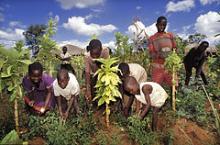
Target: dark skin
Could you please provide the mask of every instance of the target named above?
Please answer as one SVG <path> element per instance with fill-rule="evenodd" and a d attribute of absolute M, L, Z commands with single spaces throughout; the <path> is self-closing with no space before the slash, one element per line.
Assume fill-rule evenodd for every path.
<path fill-rule="evenodd" d="M 156 25 L 157 29 L 159 33 L 161 33 L 165 32 L 165 29 L 167 25 L 167 21 L 164 19 L 163 19 L 158 23 Z"/>
<path fill-rule="evenodd" d="M 165 33 L 165 31 L 167 24 L 167 20 L 165 19 L 161 19 L 161 21 L 159 21 L 156 25 L 158 32 L 159 33 Z M 177 49 L 175 48 L 171 48 L 175 50 Z"/>
<path fill-rule="evenodd" d="M 41 80 L 42 78 L 42 72 L 39 70 L 33 70 L 29 75 L 29 77 L 31 81 L 34 85 L 35 86 L 38 88 Z M 49 101 L 52 95 L 52 88 L 50 87 L 51 88 L 47 88 L 47 93 L 44 107 L 42 108 L 40 113 L 44 113 L 47 108 Z M 33 99 L 31 102 L 30 100 L 29 106 L 33 107 L 34 103 Z M 31 91 L 30 94 L 27 95 L 31 95 Z"/>
<path fill-rule="evenodd" d="M 157 119 L 158 117 L 159 108 L 151 106 L 151 102 L 150 97 L 149 95 L 151 94 L 153 89 L 151 85 L 150 85 L 147 84 L 142 87 L 142 92 L 143 92 L 145 96 L 146 104 L 141 108 L 143 108 L 140 114 L 139 118 L 142 120 L 147 114 L 150 108 L 152 107 L 153 111 L 152 124 L 152 129 L 153 131 L 156 130 Z M 140 93 L 140 87 L 136 80 L 134 78 L 132 79 L 131 79 L 129 83 L 131 84 L 131 85 L 124 87 L 125 91 L 126 91 L 130 94 L 131 94 L 128 102 L 124 110 L 124 113 L 127 118 L 129 109 L 133 103 L 134 99 L 134 95 L 139 95 Z"/>
<path fill-rule="evenodd" d="M 86 97 L 87 101 L 91 101 L 92 97 L 91 88 L 91 82 L 90 78 L 91 80 L 91 76 L 90 72 L 86 72 L 85 77 L 86 75 Z M 100 58 L 102 49 L 100 48 L 94 48 L 90 50 L 90 55 L 92 59 L 96 59 Z M 96 67 L 98 67 L 97 63 L 96 65 L 95 63 Z"/>
<path fill-rule="evenodd" d="M 78 96 L 72 95 L 71 94 L 71 98 L 68 102 L 67 106 L 67 110 L 64 112 L 62 111 L 61 102 L 61 97 L 63 96 L 58 96 L 58 106 L 59 112 L 62 118 L 65 120 L 68 118 L 69 112 L 73 104 L 73 106 L 76 111 L 78 115 L 79 111 L 78 103 L 77 99 L 78 101 Z M 59 75 L 58 82 L 59 86 L 63 89 L 65 89 L 68 84 L 69 80 L 68 72 L 64 72 L 66 73 L 60 73 Z"/>
<path fill-rule="evenodd" d="M 209 84 L 208 83 L 208 82 L 204 73 L 202 67 L 206 59 L 205 50 L 208 48 L 209 44 L 207 43 L 202 43 L 197 47 L 199 48 L 192 48 L 184 58 L 184 64 L 186 73 L 185 84 L 186 85 L 188 85 L 190 80 L 190 78 L 192 74 L 192 68 L 195 68 L 196 70 L 196 77 L 197 79 L 200 75 L 205 85 Z"/>

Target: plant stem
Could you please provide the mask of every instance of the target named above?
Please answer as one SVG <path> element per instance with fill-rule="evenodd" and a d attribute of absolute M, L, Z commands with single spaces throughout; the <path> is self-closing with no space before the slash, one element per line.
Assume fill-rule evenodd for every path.
<path fill-rule="evenodd" d="M 109 117 L 110 113 L 109 112 L 109 107 L 107 103 L 106 104 L 106 124 L 108 129 L 109 127 Z"/>
<path fill-rule="evenodd" d="M 220 135 L 220 119 L 219 115 L 214 106 L 213 102 L 209 96 L 203 84 L 202 87 L 209 102 L 211 106 L 215 119 L 216 128 L 219 135 Z"/>
<path fill-rule="evenodd" d="M 15 98 L 14 103 L 14 115 L 15 119 L 14 117 L 15 121 L 15 127 L 18 134 L 19 134 L 19 125 L 18 112 L 18 105 L 17 98 Z"/>
<path fill-rule="evenodd" d="M 176 103 L 176 99 L 175 96 L 176 98 L 175 94 L 176 90 L 175 85 L 175 70 L 173 66 L 173 70 L 172 73 L 173 71 L 172 76 L 172 107 L 173 111 L 176 111 L 176 106 L 175 101 Z"/>

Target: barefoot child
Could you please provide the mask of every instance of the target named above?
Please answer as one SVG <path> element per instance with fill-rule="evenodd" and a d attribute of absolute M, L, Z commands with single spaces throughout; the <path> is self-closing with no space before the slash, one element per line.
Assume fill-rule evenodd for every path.
<path fill-rule="evenodd" d="M 79 84 L 75 76 L 71 73 L 67 73 L 69 72 L 65 69 L 62 69 L 58 71 L 57 78 L 53 83 L 54 93 L 57 98 L 58 102 L 58 106 L 59 112 L 62 118 L 65 120 L 68 118 L 69 112 L 72 106 L 72 104 L 77 114 L 79 113 L 78 100 L 78 98 L 80 90 Z"/>
<path fill-rule="evenodd" d="M 142 107 L 143 109 L 140 114 L 140 119 L 143 119 L 146 115 L 149 109 L 152 107 L 153 111 L 152 124 L 152 130 L 156 130 L 157 118 L 158 113 L 160 108 L 162 107 L 166 100 L 168 96 L 168 95 L 164 89 L 158 84 L 154 82 L 146 82 L 139 84 L 138 84 L 137 80 L 133 77 L 127 77 L 125 80 L 123 87 L 124 87 L 124 90 L 130 94 L 131 94 L 127 105 L 125 108 L 124 112 L 127 117 L 129 109 L 130 108 L 132 104 L 134 99 L 133 96 L 134 95 L 137 100 L 141 102 L 144 106 Z"/>

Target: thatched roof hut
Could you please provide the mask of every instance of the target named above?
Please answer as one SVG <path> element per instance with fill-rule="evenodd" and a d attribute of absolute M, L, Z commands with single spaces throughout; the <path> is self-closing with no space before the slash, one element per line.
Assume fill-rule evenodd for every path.
<path fill-rule="evenodd" d="M 70 55 L 75 56 L 84 55 L 85 53 L 85 49 L 79 47 L 74 45 L 68 44 L 67 44 L 63 46 L 59 49 L 53 50 L 51 53 L 55 55 L 60 55 L 62 51 L 62 49 L 63 47 L 67 47 L 67 51 Z"/>
<path fill-rule="evenodd" d="M 84 55 L 85 51 L 85 49 L 79 47 L 74 45 L 66 44 L 68 45 L 64 45 L 63 47 L 67 47 L 67 50 L 69 54 L 74 55 Z"/>

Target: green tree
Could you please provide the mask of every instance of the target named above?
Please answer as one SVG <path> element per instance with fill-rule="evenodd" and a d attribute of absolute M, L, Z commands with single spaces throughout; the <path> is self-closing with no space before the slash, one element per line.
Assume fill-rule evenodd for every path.
<path fill-rule="evenodd" d="M 37 56 L 36 60 L 42 63 L 48 73 L 51 75 L 53 74 L 55 65 L 57 61 L 57 60 L 52 54 L 51 56 L 51 52 L 53 49 L 57 49 L 57 46 L 56 41 L 52 40 L 52 36 L 56 33 L 56 30 L 57 22 L 53 19 L 52 18 L 48 21 L 47 28 L 44 35 L 41 37 L 39 37 L 40 43 L 39 41 L 39 46 L 40 50 L 38 55 Z"/>
<path fill-rule="evenodd" d="M 26 44 L 29 48 L 30 49 L 32 50 L 32 55 L 35 56 L 36 56 L 39 51 L 40 36 L 41 38 L 44 35 L 47 28 L 47 26 L 42 24 L 35 24 L 37 25 L 32 25 L 27 28 L 27 30 L 22 34 L 25 36 L 25 40 Z"/>
<path fill-rule="evenodd" d="M 188 42 L 193 43 L 198 43 L 202 40 L 206 38 L 207 38 L 207 36 L 203 34 L 199 33 L 194 33 L 196 34 L 189 35 L 188 40 Z"/>
<path fill-rule="evenodd" d="M 129 60 L 130 57 L 132 52 L 131 46 L 128 42 L 129 39 L 128 36 L 121 34 L 123 33 L 117 32 L 115 33 L 116 43 L 116 56 L 120 57 L 123 62 L 127 60 Z"/>

